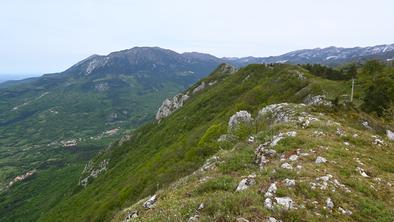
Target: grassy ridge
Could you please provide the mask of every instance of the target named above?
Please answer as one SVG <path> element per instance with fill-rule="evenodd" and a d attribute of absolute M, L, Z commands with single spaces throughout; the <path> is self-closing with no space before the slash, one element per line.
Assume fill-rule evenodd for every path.
<path fill-rule="evenodd" d="M 236 73 L 228 76 L 221 82 L 206 89 L 186 102 L 184 107 L 159 124 L 151 123 L 135 131 L 131 140 L 120 146 L 115 146 L 105 152 L 101 158 L 106 158 L 110 160 L 110 169 L 104 174 L 95 180 L 89 185 L 58 205 L 47 214 L 41 217 L 39 221 L 103 221 L 111 219 L 117 211 L 154 192 L 159 188 L 163 188 L 175 180 L 192 172 L 200 166 L 207 157 L 217 152 L 219 148 L 208 145 L 221 134 L 225 133 L 227 120 L 233 113 L 241 109 L 247 110 L 255 114 L 258 109 L 268 104 L 283 102 L 302 102 L 305 96 L 309 94 L 320 94 L 330 92 L 329 98 L 334 98 L 348 91 L 349 81 L 331 81 L 313 77 L 305 70 L 297 66 L 283 65 L 266 66 L 262 65 L 250 65 Z M 212 138 L 204 142 L 200 138 Z M 299 73 L 308 78 L 299 78 Z M 209 130 L 213 125 L 217 125 L 214 130 Z M 331 89 L 334 84 L 336 89 Z M 320 83 L 331 83 L 326 85 Z"/>

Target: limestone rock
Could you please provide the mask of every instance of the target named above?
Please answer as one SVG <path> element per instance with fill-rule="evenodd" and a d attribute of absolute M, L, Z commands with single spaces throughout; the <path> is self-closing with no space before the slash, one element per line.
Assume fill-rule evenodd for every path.
<path fill-rule="evenodd" d="M 122 221 L 127 222 L 128 222 L 138 217 L 138 211 L 130 211 L 132 212 L 128 212 L 126 218 Z"/>
<path fill-rule="evenodd" d="M 236 219 L 236 222 L 248 222 L 250 221 L 242 217 L 240 217 Z"/>
<path fill-rule="evenodd" d="M 295 180 L 286 178 L 284 181 L 285 186 L 287 187 L 291 187 L 295 186 L 296 183 Z"/>
<path fill-rule="evenodd" d="M 326 207 L 331 210 L 334 208 L 334 204 L 329 196 L 326 200 Z"/>
<path fill-rule="evenodd" d="M 283 209 L 288 210 L 293 208 L 293 200 L 289 197 L 276 197 L 275 199 L 277 203 L 277 205 L 278 205 L 283 208 Z"/>
<path fill-rule="evenodd" d="M 156 120 L 160 120 L 170 115 L 175 111 L 181 107 L 182 107 L 184 103 L 189 97 L 187 94 L 183 95 L 184 94 L 179 94 L 170 99 L 165 99 L 159 109 L 156 114 Z"/>
<path fill-rule="evenodd" d="M 194 94 L 203 90 L 203 88 L 204 90 L 206 86 L 205 82 L 203 82 L 195 88 L 193 89 L 192 93 Z"/>
<path fill-rule="evenodd" d="M 323 157 L 319 156 L 318 156 L 315 161 L 316 164 L 326 163 L 327 161 L 328 160 Z"/>
<path fill-rule="evenodd" d="M 275 193 L 276 195 L 277 187 L 275 182 L 271 184 L 264 196 L 267 197 L 273 197 L 274 195 Z"/>
<path fill-rule="evenodd" d="M 154 195 L 150 197 L 143 205 L 144 208 L 149 209 L 153 208 L 157 200 L 157 195 Z"/>
<path fill-rule="evenodd" d="M 256 174 L 252 174 L 250 175 L 246 178 L 242 179 L 236 189 L 237 192 L 240 191 L 244 190 L 255 184 L 255 180 Z"/>
<path fill-rule="evenodd" d="M 309 95 L 304 101 L 305 104 L 315 106 L 321 106 L 332 107 L 333 105 L 331 101 L 327 99 L 325 95 L 319 95 L 313 96 Z"/>
<path fill-rule="evenodd" d="M 231 116 L 229 120 L 228 125 L 230 131 L 233 130 L 241 124 L 249 124 L 253 120 L 251 114 L 246 111 L 242 110 L 238 112 Z"/>
<path fill-rule="evenodd" d="M 283 163 L 281 166 L 281 168 L 288 169 L 288 170 L 292 170 L 294 168 L 288 163 Z"/>

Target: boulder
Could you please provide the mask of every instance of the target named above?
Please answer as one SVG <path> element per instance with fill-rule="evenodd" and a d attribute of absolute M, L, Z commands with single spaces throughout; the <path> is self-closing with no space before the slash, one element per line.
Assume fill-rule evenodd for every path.
<path fill-rule="evenodd" d="M 386 134 L 388 138 L 388 139 L 394 141 L 394 132 L 390 131 L 391 130 L 386 130 Z"/>
<path fill-rule="evenodd" d="M 281 168 L 288 169 L 288 170 L 292 170 L 294 168 L 288 163 L 283 163 L 281 166 Z"/>
<path fill-rule="evenodd" d="M 271 184 L 264 196 L 267 197 L 273 197 L 274 195 L 275 193 L 276 195 L 277 187 L 275 182 Z"/>
<path fill-rule="evenodd" d="M 143 205 L 144 208 L 149 209 L 153 208 L 157 200 L 157 195 L 154 195 L 150 197 Z"/>
<path fill-rule="evenodd" d="M 128 222 L 138 217 L 138 211 L 130 211 L 132 212 L 128 212 L 126 218 L 122 221 L 127 222 Z"/>
<path fill-rule="evenodd" d="M 318 156 L 315 161 L 316 164 L 326 163 L 327 161 L 328 160 L 323 157 L 319 156 Z"/>
<path fill-rule="evenodd" d="M 287 187 L 291 187 L 295 186 L 296 183 L 295 180 L 286 178 L 284 181 L 285 186 Z"/>
<path fill-rule="evenodd" d="M 255 180 L 256 174 L 252 174 L 250 175 L 246 178 L 242 179 L 236 189 L 237 192 L 240 191 L 244 190 L 255 184 Z"/>
<path fill-rule="evenodd" d="M 293 200 L 289 197 L 276 197 L 275 199 L 278 206 L 282 207 L 283 209 L 288 210 L 293 208 Z"/>
<path fill-rule="evenodd" d="M 334 204 L 329 196 L 326 200 L 326 207 L 331 210 L 334 208 Z"/>
<path fill-rule="evenodd" d="M 252 118 L 251 114 L 246 111 L 242 110 L 238 112 L 231 116 L 229 120 L 228 125 L 230 131 L 235 129 L 236 128 L 241 124 L 247 124 L 251 123 L 253 119 Z"/>

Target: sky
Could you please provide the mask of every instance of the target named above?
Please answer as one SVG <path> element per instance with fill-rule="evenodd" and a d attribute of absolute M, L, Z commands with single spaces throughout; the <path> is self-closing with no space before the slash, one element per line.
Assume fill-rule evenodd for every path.
<path fill-rule="evenodd" d="M 209 53 L 219 57 L 265 56 L 278 55 L 297 49 L 335 46 L 345 47 L 366 46 L 394 43 L 394 30 L 393 26 L 394 16 L 394 0 L 241 0 L 112 0 L 0 0 L 0 76 L 22 74 L 35 75 L 62 71 L 79 61 L 93 54 L 104 54 L 137 46 L 157 46 L 174 50 L 178 52 L 193 51 Z"/>

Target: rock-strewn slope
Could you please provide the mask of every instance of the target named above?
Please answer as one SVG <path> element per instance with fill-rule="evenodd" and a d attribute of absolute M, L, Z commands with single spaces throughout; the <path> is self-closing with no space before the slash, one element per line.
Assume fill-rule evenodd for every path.
<path fill-rule="evenodd" d="M 391 171 L 381 167 L 390 167 L 394 151 L 394 144 L 386 138 L 376 135 L 373 130 L 365 130 L 360 122 L 352 127 L 353 122 L 341 117 L 334 117 L 321 112 L 316 112 L 312 105 L 282 103 L 269 105 L 260 110 L 254 121 L 246 110 L 235 113 L 229 120 L 228 128 L 237 139 L 233 141 L 219 141 L 219 146 L 230 143 L 229 147 L 218 152 L 204 164 L 202 168 L 174 183 L 167 189 L 156 191 L 154 207 L 147 208 L 139 202 L 123 210 L 115 217 L 114 221 L 328 221 L 368 221 L 372 220 L 389 221 L 393 219 L 394 178 Z M 248 128 L 248 136 L 244 138 L 235 136 L 240 125 Z M 265 122 L 264 127 L 255 131 L 251 129 Z M 380 138 L 381 143 L 376 143 L 375 138 Z"/>
<path fill-rule="evenodd" d="M 103 160 L 110 160 L 103 171 L 84 188 L 79 186 L 74 193 L 41 217 L 40 221 L 221 221 L 254 221 L 275 220 L 289 221 L 294 220 L 369 221 L 373 218 L 390 222 L 393 208 L 392 202 L 393 166 L 393 155 L 392 142 L 387 139 L 386 130 L 394 130 L 391 118 L 384 121 L 360 111 L 357 106 L 348 103 L 346 94 L 350 92 L 351 81 L 336 81 L 319 78 L 298 66 L 278 65 L 250 65 L 229 75 L 216 72 L 192 86 L 187 92 L 190 97 L 181 107 L 166 117 L 138 129 L 127 139 L 110 147 L 96 159 L 94 166 L 99 166 Z M 365 87 L 359 79 L 353 104 L 361 104 Z M 192 95 L 194 90 L 204 83 L 206 87 Z"/>

